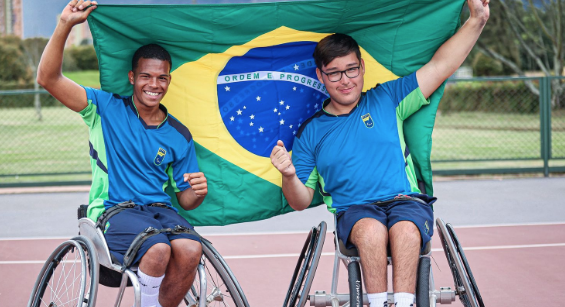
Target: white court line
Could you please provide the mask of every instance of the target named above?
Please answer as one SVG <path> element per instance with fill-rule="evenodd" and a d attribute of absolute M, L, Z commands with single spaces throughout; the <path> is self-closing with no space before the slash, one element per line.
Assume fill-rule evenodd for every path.
<path fill-rule="evenodd" d="M 541 244 L 519 245 L 504 245 L 494 246 L 472 247 L 468 247 L 464 248 L 464 251 L 485 250 L 493 250 L 516 249 L 532 248 L 555 247 L 561 247 L 565 246 L 565 243 L 554 243 L 552 244 Z M 295 258 L 300 255 L 296 253 L 290 253 L 288 254 L 270 254 L 248 255 L 243 255 L 223 256 L 224 259 L 253 259 L 276 258 L 286 258 L 290 257 Z M 33 260 L 28 261 L 0 261 L 0 265 L 7 264 L 42 264 L 46 261 Z M 333 256 L 335 252 L 326 252 L 321 254 L 321 256 Z M 444 251 L 440 248 L 436 248 L 431 251 L 435 252 Z"/>
<path fill-rule="evenodd" d="M 523 223 L 515 224 L 511 223 L 499 224 L 494 224 L 472 225 L 467 225 L 457 226 L 453 225 L 454 229 L 476 228 L 481 228 L 502 227 L 509 227 L 530 226 L 554 226 L 565 225 L 565 222 L 539 222 L 537 223 Z M 435 225 L 434 228 L 436 228 Z M 445 222 L 448 223 L 450 222 Z"/>
<path fill-rule="evenodd" d="M 521 223 L 513 224 L 509 223 L 505 224 L 496 224 L 474 225 L 452 226 L 456 229 L 477 228 L 511 227 L 530 226 L 552 226 L 565 225 L 565 222 L 541 222 L 539 223 Z M 220 233 L 200 234 L 204 237 L 236 236 L 258 236 L 265 235 L 269 236 L 274 235 L 284 235 L 307 234 L 309 231 L 290 231 L 284 232 L 250 232 L 228 233 Z M 0 238 L 0 241 L 34 240 L 66 240 L 71 238 L 70 236 L 68 237 L 60 236 L 62 237 L 12 237 Z M 333 230 L 328 230 L 326 234 L 332 234 Z M 435 224 L 433 229 L 436 229 Z M 198 227 L 196 230 L 198 231 Z"/>
<path fill-rule="evenodd" d="M 5 238 L 0 238 L 0 241 L 17 241 L 22 240 L 20 241 L 33 240 L 67 240 L 72 238 L 70 237 L 9 237 Z"/>
<path fill-rule="evenodd" d="M 537 248 L 548 247 L 561 247 L 565 246 L 565 243 L 556 243 L 552 244 L 542 244 L 520 245 L 494 246 L 476 247 L 468 247 L 464 248 L 464 251 L 479 250 L 487 250 L 510 249 Z M 267 258 L 271 258 L 298 257 L 300 254 L 267 254 L 263 255 L 250 255 L 228 256 L 223 256 L 224 259 L 250 259 Z M 336 254 L 333 252 L 327 252 L 320 255 L 323 256 L 332 256 Z M 440 248 L 435 248 L 437 249 L 432 249 L 432 252 L 438 252 L 444 250 Z"/>

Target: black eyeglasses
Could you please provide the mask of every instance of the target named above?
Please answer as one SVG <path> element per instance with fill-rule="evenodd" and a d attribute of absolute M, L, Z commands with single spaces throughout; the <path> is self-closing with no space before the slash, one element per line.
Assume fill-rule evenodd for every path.
<path fill-rule="evenodd" d="M 335 71 L 328 73 L 325 72 L 321 70 L 320 71 L 327 76 L 330 82 L 337 82 L 341 80 L 342 79 L 342 75 L 344 74 L 349 78 L 354 78 L 358 76 L 360 72 L 360 66 L 356 66 L 358 67 L 352 67 L 342 71 Z"/>

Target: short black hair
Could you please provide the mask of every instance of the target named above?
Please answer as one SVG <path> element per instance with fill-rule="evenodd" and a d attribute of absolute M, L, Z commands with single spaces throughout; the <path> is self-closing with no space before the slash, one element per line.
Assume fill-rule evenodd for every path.
<path fill-rule="evenodd" d="M 323 65 L 324 66 L 328 64 L 338 57 L 346 56 L 352 52 L 356 54 L 357 58 L 361 61 L 361 55 L 358 43 L 349 35 L 337 33 L 324 37 L 316 46 L 313 55 L 317 68 L 321 70 Z"/>
<path fill-rule="evenodd" d="M 132 71 L 135 71 L 141 58 L 148 59 L 155 59 L 169 62 L 169 73 L 172 66 L 172 62 L 171 57 L 169 53 L 166 49 L 161 46 L 157 44 L 149 44 L 141 47 L 137 49 L 132 58 Z"/>

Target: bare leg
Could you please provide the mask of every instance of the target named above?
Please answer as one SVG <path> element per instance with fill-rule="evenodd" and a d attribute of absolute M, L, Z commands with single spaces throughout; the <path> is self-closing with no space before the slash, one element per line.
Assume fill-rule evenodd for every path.
<path fill-rule="evenodd" d="M 170 260 L 166 270 L 165 277 L 160 288 L 159 301 L 163 307 L 167 307 L 178 306 L 192 285 L 196 273 L 196 269 L 202 254 L 202 248 L 200 243 L 189 239 L 176 239 L 171 241 L 172 251 Z"/>
<path fill-rule="evenodd" d="M 393 267 L 393 288 L 395 293 L 403 292 L 415 294 L 416 283 L 416 279 L 420 248 L 421 248 L 421 237 L 418 229 L 411 221 L 401 221 L 392 226 L 389 232 Z"/>
<path fill-rule="evenodd" d="M 379 293 L 387 291 L 387 247 L 388 235 L 386 226 L 374 219 L 370 218 L 363 218 L 356 223 L 353 227 L 350 236 L 350 240 L 357 248 L 360 254 L 365 286 L 368 293 Z"/>
<path fill-rule="evenodd" d="M 170 246 L 164 243 L 157 243 L 150 248 L 142 257 L 139 265 L 139 269 L 146 274 L 150 276 L 157 277 L 164 275 L 170 258 L 171 252 Z"/>

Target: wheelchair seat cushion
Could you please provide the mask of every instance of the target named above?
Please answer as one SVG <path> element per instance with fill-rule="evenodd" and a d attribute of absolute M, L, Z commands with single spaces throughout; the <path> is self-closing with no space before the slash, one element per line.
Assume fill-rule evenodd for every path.
<path fill-rule="evenodd" d="M 337 214 L 337 223 L 336 227 L 339 240 L 345 241 L 345 247 L 347 250 L 355 247 L 349 240 L 350 233 L 356 222 L 364 218 L 372 218 L 379 221 L 389 229 L 395 224 L 400 221 L 411 221 L 418 227 L 422 240 L 422 248 L 421 252 L 423 252 L 428 242 L 430 241 L 433 234 L 433 213 L 431 205 L 436 199 L 420 193 L 418 199 L 424 200 L 424 202 L 404 199 L 389 202 L 382 206 L 373 204 L 359 205 L 352 206 L 345 211 Z"/>

